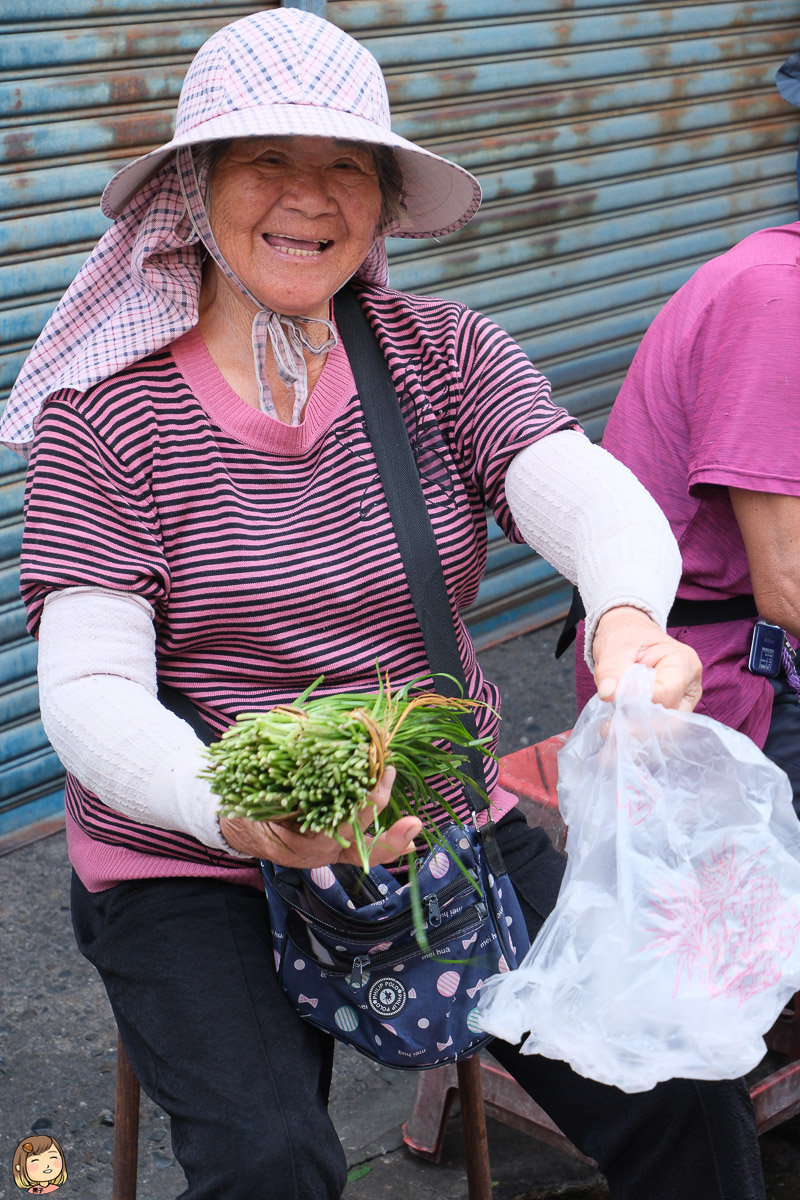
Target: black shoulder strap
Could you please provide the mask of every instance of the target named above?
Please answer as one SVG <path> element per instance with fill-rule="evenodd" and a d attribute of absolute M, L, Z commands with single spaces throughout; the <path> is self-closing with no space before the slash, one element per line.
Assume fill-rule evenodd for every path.
<path fill-rule="evenodd" d="M 376 337 L 354 292 L 346 286 L 333 298 L 337 325 L 353 372 L 411 594 L 414 609 L 422 631 L 429 667 L 433 673 L 451 675 L 459 684 L 439 677 L 436 687 L 444 695 L 466 695 L 466 683 L 440 557 L 409 438 L 389 369 Z M 482 838 L 491 870 L 503 874 L 502 860 L 488 821 L 490 836 Z M 485 788 L 482 754 L 474 749 L 469 752 L 469 773 L 479 787 Z M 488 808 L 486 801 L 476 790 L 466 787 L 467 797 L 475 814 Z M 473 714 L 465 714 L 464 725 L 477 737 Z"/>
<path fill-rule="evenodd" d="M 161 704 L 189 724 L 199 739 L 207 746 L 216 740 L 218 735 L 208 725 L 196 707 L 186 694 L 158 680 L 157 698 Z"/>

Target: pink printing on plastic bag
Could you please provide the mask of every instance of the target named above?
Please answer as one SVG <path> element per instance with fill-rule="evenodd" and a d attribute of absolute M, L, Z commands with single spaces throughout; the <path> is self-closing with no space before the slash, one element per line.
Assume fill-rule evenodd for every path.
<path fill-rule="evenodd" d="M 714 1079 L 738 1077 L 756 1066 L 765 1052 L 763 1037 L 800 983 L 800 831 L 787 778 L 748 738 L 702 715 L 667 710 L 651 701 L 653 671 L 635 666 L 624 677 L 614 706 L 592 699 L 559 756 L 559 805 L 569 829 L 566 847 L 569 862 L 556 907 L 518 970 L 488 980 L 479 997 L 479 1022 L 488 1032 L 516 1044 L 527 1034 L 522 1051 L 566 1060 L 578 1073 L 635 1093 L 671 1077 Z"/>

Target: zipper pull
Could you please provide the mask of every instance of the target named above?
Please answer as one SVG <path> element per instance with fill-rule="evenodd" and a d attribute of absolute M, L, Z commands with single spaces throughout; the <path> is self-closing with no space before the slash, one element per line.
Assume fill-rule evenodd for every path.
<path fill-rule="evenodd" d="M 424 897 L 423 902 L 428 906 L 428 914 L 427 923 L 431 928 L 435 928 L 441 925 L 442 918 L 438 897 L 434 892 Z"/>
<path fill-rule="evenodd" d="M 366 970 L 370 964 L 370 960 L 369 956 L 358 956 L 353 961 L 349 984 L 353 991 L 360 990 L 365 984 L 367 980 Z"/>

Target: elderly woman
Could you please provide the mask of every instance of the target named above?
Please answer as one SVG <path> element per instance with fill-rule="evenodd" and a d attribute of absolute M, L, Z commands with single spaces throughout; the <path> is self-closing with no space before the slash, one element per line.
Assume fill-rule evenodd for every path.
<path fill-rule="evenodd" d="M 218 734 L 243 711 L 289 701 L 321 673 L 328 691 L 371 689 L 376 658 L 397 684 L 426 672 L 427 663 L 350 368 L 333 319 L 330 298 L 349 281 L 381 343 L 408 426 L 443 565 L 470 694 L 495 706 L 499 696 L 481 672 L 458 612 L 473 600 L 485 562 L 485 506 L 512 538 L 529 542 L 579 585 L 587 607 L 587 651 L 601 695 L 612 699 L 620 674 L 635 660 L 655 667 L 655 699 L 690 709 L 700 696 L 698 659 L 662 631 L 680 569 L 678 550 L 659 511 L 625 469 L 588 443 L 519 348 L 489 320 L 454 303 L 389 290 L 383 236 L 438 236 L 462 226 L 478 208 L 479 188 L 469 173 L 391 133 L 384 82 L 373 58 L 347 35 L 312 15 L 288 8 L 243 18 L 209 39 L 186 76 L 174 140 L 118 172 L 103 195 L 104 212 L 116 218 L 58 307 L 22 371 L 3 421 L 2 437 L 19 449 L 32 442 L 21 580 L 32 632 L 40 639 L 41 713 L 67 771 L 66 811 L 77 943 L 101 974 L 132 1063 L 146 1092 L 170 1114 L 174 1151 L 188 1178 L 187 1198 L 313 1200 L 342 1195 L 346 1162 L 326 1110 L 332 1044 L 294 1013 L 276 981 L 258 858 L 309 868 L 349 857 L 337 840 L 220 817 L 201 768 L 201 744 L 190 726 L 158 703 L 157 679 L 181 690 Z M 749 1200 L 763 1195 L 752 1111 L 744 1084 L 671 1082 L 639 1097 L 575 1077 L 566 1065 L 497 1046 L 496 1055 L 608 1176 L 613 1197 Z M 563 863 L 542 833 L 529 829 L 497 782 L 495 766 L 488 779 L 498 838 L 533 936 L 556 899 Z M 372 842 L 372 861 L 390 862 L 406 851 L 420 830 L 419 819 L 406 816 Z M 488 706 L 479 717 L 481 733 L 494 737 L 497 718 Z M 388 779 L 374 797 L 386 805 Z M 464 817 L 464 798 L 447 794 Z"/>

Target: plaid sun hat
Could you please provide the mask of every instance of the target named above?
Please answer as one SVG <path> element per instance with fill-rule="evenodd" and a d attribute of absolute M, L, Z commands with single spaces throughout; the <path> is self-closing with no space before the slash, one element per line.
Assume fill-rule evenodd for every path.
<path fill-rule="evenodd" d="M 418 238 L 447 235 L 468 222 L 480 206 L 480 186 L 469 172 L 392 132 L 386 86 L 377 62 L 365 47 L 325 20 L 299 9 L 285 8 L 252 14 L 219 30 L 199 50 L 184 79 L 172 141 L 128 164 L 111 179 L 102 196 L 102 211 L 114 221 L 68 288 L 24 363 L 0 421 L 0 441 L 24 456 L 33 438 L 36 418 L 47 396 L 66 387 L 81 391 L 169 344 L 197 323 L 203 247 L 186 209 L 175 166 L 176 151 L 215 141 L 252 136 L 312 136 L 352 140 L 393 149 L 403 177 L 403 208 L 397 220 L 383 228 L 354 278 L 381 285 L 388 281 L 384 235 Z"/>
<path fill-rule="evenodd" d="M 392 132 L 385 80 L 373 55 L 346 33 L 321 18 L 296 8 L 257 13 L 223 28 L 205 43 L 189 68 L 181 92 L 173 140 L 128 164 L 113 177 L 103 193 L 102 206 L 105 215 L 116 218 L 147 179 L 179 148 L 216 140 L 254 136 L 299 135 L 358 141 L 393 148 L 403 175 L 405 212 L 389 231 L 393 236 L 428 237 L 445 235 L 464 225 L 474 214 L 480 202 L 480 185 L 467 171 Z"/>

